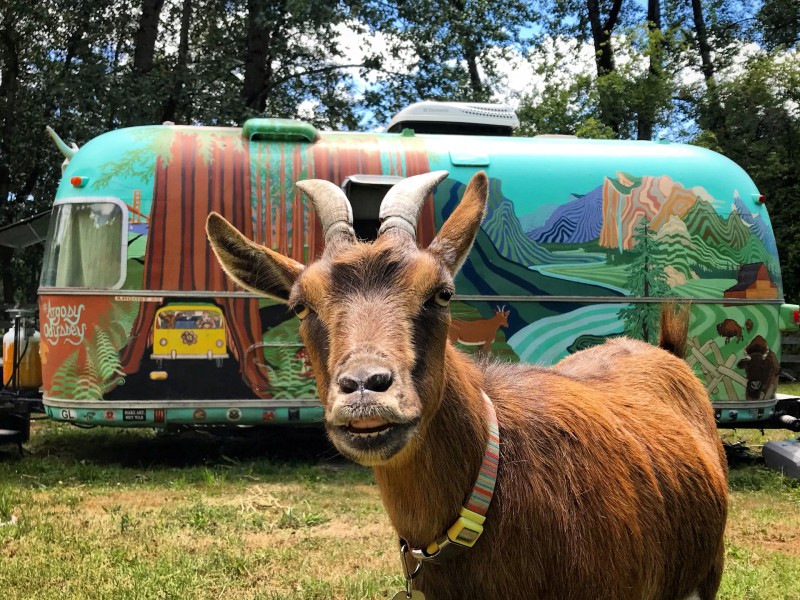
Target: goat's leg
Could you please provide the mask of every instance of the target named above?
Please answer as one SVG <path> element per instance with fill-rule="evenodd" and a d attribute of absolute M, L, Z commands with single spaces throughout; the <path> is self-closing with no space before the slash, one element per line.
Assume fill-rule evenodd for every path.
<path fill-rule="evenodd" d="M 720 543 L 720 548 L 713 566 L 707 575 L 705 580 L 701 583 L 697 591 L 697 600 L 715 600 L 722 579 L 724 560 L 724 546 Z"/>

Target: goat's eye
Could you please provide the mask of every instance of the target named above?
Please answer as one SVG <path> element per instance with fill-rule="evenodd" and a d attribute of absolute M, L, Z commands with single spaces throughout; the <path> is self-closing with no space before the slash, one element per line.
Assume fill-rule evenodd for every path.
<path fill-rule="evenodd" d="M 433 299 L 435 303 L 443 307 L 447 307 L 449 304 L 452 297 L 452 293 L 448 290 L 441 290 L 434 295 Z"/>
<path fill-rule="evenodd" d="M 305 318 L 310 314 L 311 310 L 308 305 L 302 304 L 297 304 L 293 306 L 293 310 L 296 316 L 301 320 Z"/>

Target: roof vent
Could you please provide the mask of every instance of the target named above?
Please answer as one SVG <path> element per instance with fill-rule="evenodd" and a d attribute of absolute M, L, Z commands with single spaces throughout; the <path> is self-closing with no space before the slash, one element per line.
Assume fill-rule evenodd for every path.
<path fill-rule="evenodd" d="M 415 133 L 508 136 L 519 126 L 518 116 L 510 106 L 501 104 L 446 102 L 425 101 L 414 104 L 400 111 L 389 123 L 388 132 L 398 133 L 406 129 L 413 129 Z"/>

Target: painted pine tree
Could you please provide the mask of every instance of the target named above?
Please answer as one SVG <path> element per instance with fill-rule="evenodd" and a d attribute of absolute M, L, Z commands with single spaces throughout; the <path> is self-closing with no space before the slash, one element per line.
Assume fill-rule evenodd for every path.
<path fill-rule="evenodd" d="M 629 252 L 633 255 L 633 260 L 625 269 L 627 275 L 626 286 L 632 297 L 655 298 L 671 297 L 672 293 L 663 268 L 663 251 L 650 230 L 648 218 L 644 215 L 634 229 L 633 238 L 633 246 Z M 624 335 L 651 343 L 655 343 L 658 335 L 660 303 L 638 302 L 620 310 L 618 314 L 624 322 Z"/>

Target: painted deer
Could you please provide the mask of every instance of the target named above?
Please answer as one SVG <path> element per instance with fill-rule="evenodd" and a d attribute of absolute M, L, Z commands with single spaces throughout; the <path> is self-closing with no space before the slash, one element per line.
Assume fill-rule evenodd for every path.
<path fill-rule="evenodd" d="M 706 391 L 687 365 L 667 351 L 623 337 L 575 354 L 551 368 L 471 360 L 448 341 L 449 302 L 454 293 L 453 278 L 469 252 L 487 207 L 488 179 L 482 171 L 472 178 L 459 204 L 427 249 L 417 248 L 415 229 L 423 202 L 447 173 L 438 172 L 404 179 L 388 192 L 380 208 L 381 227 L 374 243 L 359 242 L 354 232 L 350 205 L 337 185 L 319 180 L 298 182 L 320 215 L 326 244 L 322 258 L 307 266 L 248 240 L 216 213 L 209 216 L 206 230 L 222 267 L 241 286 L 287 303 L 300 319 L 300 333 L 311 358 L 329 437 L 343 455 L 373 468 L 383 502 L 405 548 L 410 569 L 421 559 L 423 567 L 411 584 L 433 600 L 677 600 L 714 598 L 721 578 L 727 502 L 726 465 Z M 660 344 L 679 349 L 686 334 L 686 318 L 665 310 Z"/>
<path fill-rule="evenodd" d="M 470 346 L 481 345 L 483 351 L 488 352 L 495 339 L 497 332 L 500 327 L 508 328 L 508 317 L 511 311 L 499 306 L 495 309 L 495 314 L 492 318 L 470 321 L 451 319 L 448 336 L 451 342 L 455 344 L 457 342 Z"/>

